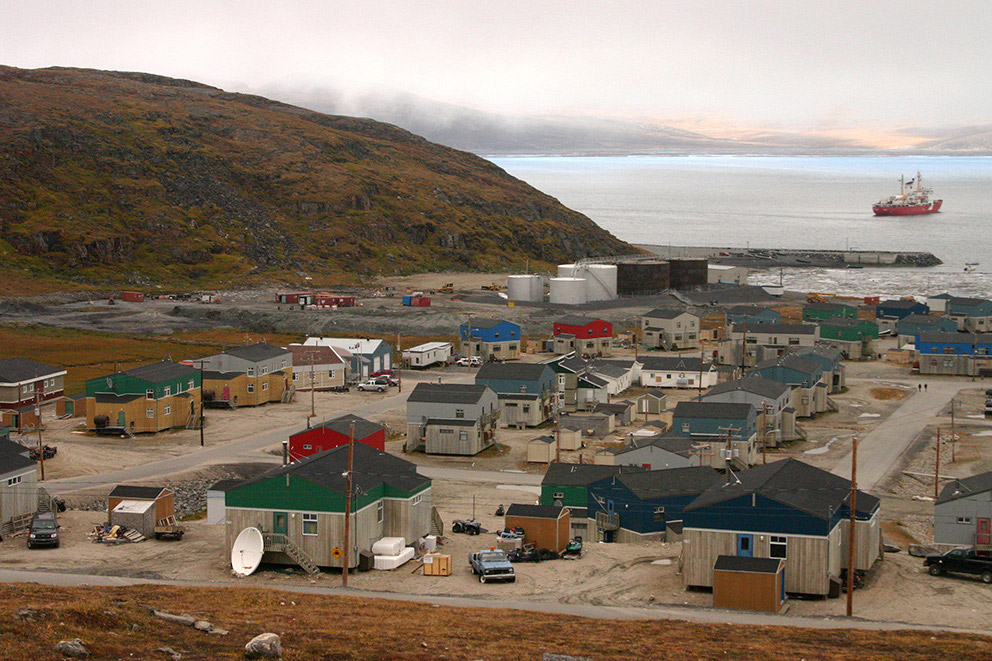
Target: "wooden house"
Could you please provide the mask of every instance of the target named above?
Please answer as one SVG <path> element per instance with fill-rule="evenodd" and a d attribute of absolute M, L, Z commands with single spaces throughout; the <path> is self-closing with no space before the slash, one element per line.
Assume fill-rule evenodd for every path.
<path fill-rule="evenodd" d="M 661 389 L 652 389 L 636 398 L 636 411 L 638 415 L 660 415 L 667 409 L 667 396 Z"/>
<path fill-rule="evenodd" d="M 648 312 L 641 317 L 642 337 L 642 342 L 645 347 L 651 349 L 662 349 L 667 351 L 696 348 L 700 347 L 700 316 L 683 310 L 663 308 L 658 308 Z"/>
<path fill-rule="evenodd" d="M 688 436 L 680 434 L 663 433 L 651 436 L 631 438 L 628 444 L 612 452 L 614 465 L 639 466 L 649 470 L 683 468 L 702 465 L 701 459 L 704 450 L 697 448 L 697 441 Z"/>
<path fill-rule="evenodd" d="M 535 545 L 537 549 L 546 549 L 560 553 L 564 550 L 571 538 L 570 514 L 567 508 L 560 506 L 550 506 L 513 503 L 507 509 L 505 515 L 505 526 L 510 528 L 519 527 L 524 529 L 524 543 Z"/>
<path fill-rule="evenodd" d="M 351 364 L 349 370 L 349 375 L 352 380 L 361 381 L 367 380 L 372 373 L 393 369 L 392 347 L 383 340 L 375 339 L 319 337 L 307 337 L 303 346 L 312 347 L 324 346 L 347 351 L 351 357 Z"/>
<path fill-rule="evenodd" d="M 188 365 L 163 361 L 88 380 L 86 384 L 86 425 L 88 430 L 105 429 L 119 430 L 123 433 L 157 432 L 172 428 L 194 427 L 198 421 L 201 397 L 201 382 L 200 371 Z"/>
<path fill-rule="evenodd" d="M 281 564 L 311 563 L 319 567 L 344 567 L 344 523 L 346 514 L 348 446 L 341 446 L 274 469 L 225 490 L 226 524 L 226 554 L 239 533 L 247 527 L 255 527 L 263 532 L 264 546 L 263 561 Z M 361 551 L 370 551 L 373 544 L 383 537 L 401 537 L 411 542 L 430 533 L 432 518 L 432 497 L 431 480 L 419 474 L 415 464 L 362 444 L 355 444 L 351 509 L 351 545 L 349 567 L 356 567 Z"/>
<path fill-rule="evenodd" d="M 262 405 L 267 403 L 285 401 L 285 395 L 292 387 L 293 354 L 289 350 L 262 342 L 236 347 L 194 362 L 184 362 L 201 368 L 204 381 L 204 400 L 207 405 L 238 407 Z"/>
<path fill-rule="evenodd" d="M 571 535 L 586 538 L 588 488 L 592 483 L 607 477 L 627 472 L 644 471 L 639 467 L 627 467 L 586 464 L 571 464 L 555 462 L 549 465 L 541 484 L 541 504 L 547 506 L 565 507 L 570 510 Z"/>
<path fill-rule="evenodd" d="M 718 382 L 718 373 L 714 365 L 705 362 L 698 356 L 650 356 L 643 358 L 640 378 L 642 386 L 650 388 L 703 389 L 713 386 Z"/>
<path fill-rule="evenodd" d="M 538 426 L 551 417 L 555 386 L 555 372 L 548 366 L 543 364 L 527 363 L 500 363 L 490 362 L 483 365 L 476 374 L 475 385 L 488 387 L 497 393 L 501 412 L 501 419 L 504 426 L 527 427 Z"/>
<path fill-rule="evenodd" d="M 353 434 L 355 443 L 362 443 L 381 451 L 385 451 L 385 440 L 386 428 L 382 425 L 351 414 L 347 414 L 297 432 L 289 437 L 289 457 L 293 461 L 348 444 Z"/>
<path fill-rule="evenodd" d="M 38 507 L 37 462 L 30 459 L 28 448 L 8 439 L 10 435 L 0 428 L 0 526 L 10 523 L 15 519 L 22 519 L 35 512 Z"/>
<path fill-rule="evenodd" d="M 549 464 L 555 460 L 557 453 L 558 445 L 554 436 L 546 435 L 535 438 L 527 443 L 527 463 L 540 463 Z"/>
<path fill-rule="evenodd" d="M 554 321 L 552 326 L 553 338 L 553 352 L 560 354 L 574 352 L 591 356 L 603 356 L 612 354 L 612 345 L 613 327 L 610 322 L 597 318 L 568 315 Z"/>
<path fill-rule="evenodd" d="M 521 344 L 522 340 L 521 327 L 514 323 L 500 319 L 481 317 L 471 317 L 466 324 L 462 324 L 459 331 L 460 341 L 460 351 L 463 356 L 478 356 L 485 361 L 495 359 L 509 360 L 518 358 L 521 353 Z"/>
<path fill-rule="evenodd" d="M 296 391 L 327 390 L 344 387 L 348 381 L 349 368 L 352 358 L 351 354 L 339 348 L 324 346 L 305 346 L 301 344 L 291 344 L 286 348 L 292 355 L 292 385 Z"/>
<path fill-rule="evenodd" d="M 40 404 L 64 395 L 64 379 L 67 372 L 62 368 L 50 366 L 28 358 L 14 357 L 0 360 L 0 409 L 18 410 L 23 407 Z"/>
<path fill-rule="evenodd" d="M 969 477 L 956 479 L 944 486 L 934 505 L 934 542 L 942 549 L 964 546 L 973 547 L 978 553 L 986 555 L 992 554 L 992 472 L 986 472 Z"/>
<path fill-rule="evenodd" d="M 500 413 L 500 409 L 496 392 L 483 385 L 418 383 L 407 400 L 407 431 L 406 452 L 422 450 L 429 454 L 463 455 L 468 456 L 477 454 L 495 443 L 495 432 Z"/>

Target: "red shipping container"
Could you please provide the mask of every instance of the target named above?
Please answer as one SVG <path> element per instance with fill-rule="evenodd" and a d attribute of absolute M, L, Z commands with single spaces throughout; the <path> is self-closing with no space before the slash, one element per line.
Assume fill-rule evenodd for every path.
<path fill-rule="evenodd" d="M 426 307 L 431 305 L 431 299 L 428 297 L 417 297 L 412 299 L 412 305 L 419 307 Z"/>
<path fill-rule="evenodd" d="M 141 292 L 129 291 L 123 291 L 121 297 L 123 301 L 130 302 L 144 302 L 145 298 L 145 294 Z"/>

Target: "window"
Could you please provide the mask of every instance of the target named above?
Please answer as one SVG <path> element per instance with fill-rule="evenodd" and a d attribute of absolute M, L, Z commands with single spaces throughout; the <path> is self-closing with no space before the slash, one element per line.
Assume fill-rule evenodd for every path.
<path fill-rule="evenodd" d="M 177 383 L 177 387 L 176 391 L 178 395 L 179 394 L 183 392 L 183 386 L 181 382 L 179 383 Z"/>
<path fill-rule="evenodd" d="M 525 405 L 522 406 L 522 409 L 524 413 L 529 413 L 530 411 L 530 405 L 525 404 Z"/>
<path fill-rule="evenodd" d="M 454 429 L 441 428 L 438 430 L 440 434 L 454 434 Z"/>
<path fill-rule="evenodd" d="M 22 480 L 22 476 L 15 476 L 7 479 L 7 485 L 8 487 L 20 484 Z"/>
<path fill-rule="evenodd" d="M 263 366 L 261 369 L 261 375 L 265 375 L 268 374 L 268 366 Z"/>
<path fill-rule="evenodd" d="M 187 389 L 192 391 L 195 387 L 195 381 L 191 378 L 187 383 Z"/>
<path fill-rule="evenodd" d="M 957 517 L 957 523 L 960 524 L 968 524 L 968 525 L 972 524 L 972 519 L 971 517 L 967 517 L 961 516 L 963 517 Z"/>
<path fill-rule="evenodd" d="M 268 389 L 268 381 L 263 381 L 261 385 L 262 392 L 263 391 L 267 391 Z"/>
<path fill-rule="evenodd" d="M 294 372 L 292 377 L 294 382 L 298 382 L 299 380 L 299 374 L 298 372 Z"/>
<path fill-rule="evenodd" d="M 518 348 L 516 344 L 509 344 L 508 346 L 508 350 L 510 351 L 514 351 Z"/>
<path fill-rule="evenodd" d="M 377 516 L 377 522 L 382 523 L 384 520 L 384 503 L 381 499 L 377 504 L 376 508 Z"/>
<path fill-rule="evenodd" d="M 304 450 L 312 450 L 312 444 L 304 444 L 303 447 Z"/>
<path fill-rule="evenodd" d="M 250 393 L 254 393 L 255 391 L 255 385 L 254 383 L 251 383 L 247 384 L 247 392 Z"/>
<path fill-rule="evenodd" d="M 494 338 L 499 338 L 500 336 L 499 332 L 497 331 L 495 332 L 494 333 Z"/>
<path fill-rule="evenodd" d="M 282 360 L 280 364 L 281 369 L 286 367 L 286 360 Z"/>
<path fill-rule="evenodd" d="M 953 347 L 946 346 L 942 350 L 944 354 L 954 354 L 955 352 Z"/>
<path fill-rule="evenodd" d="M 465 415 L 464 413 L 464 409 L 456 409 L 455 412 L 455 418 L 458 419 L 464 419 Z"/>
<path fill-rule="evenodd" d="M 690 432 L 690 423 L 683 423 L 682 426 L 682 433 L 686 433 Z"/>
<path fill-rule="evenodd" d="M 795 346 L 800 344 L 800 342 L 799 338 L 789 338 L 788 343 L 791 346 Z"/>
<path fill-rule="evenodd" d="M 306 536 L 317 536 L 318 532 L 317 528 L 318 524 L 318 515 L 314 513 L 302 513 L 302 534 Z"/>
<path fill-rule="evenodd" d="M 171 396 L 171 386 L 165 386 L 163 390 L 163 395 L 166 397 Z"/>
<path fill-rule="evenodd" d="M 468 435 L 467 431 L 460 431 L 459 434 L 459 440 L 462 441 L 467 441 L 468 439 Z"/>
<path fill-rule="evenodd" d="M 653 520 L 656 522 L 661 522 L 665 521 L 665 507 L 660 506 L 654 508 L 653 513 Z"/>
<path fill-rule="evenodd" d="M 155 417 L 155 409 L 153 408 L 146 408 L 146 418 L 150 419 L 154 419 Z"/>
<path fill-rule="evenodd" d="M 165 405 L 163 413 L 165 414 L 163 415 L 171 415 L 171 405 Z"/>
<path fill-rule="evenodd" d="M 771 558 L 787 558 L 787 537 L 783 536 L 771 536 L 770 539 L 769 554 Z"/>
<path fill-rule="evenodd" d="M 422 495 L 417 495 L 413 497 L 411 504 L 413 506 L 419 505 L 422 501 Z"/>
<path fill-rule="evenodd" d="M 255 368 L 253 367 L 248 367 L 247 370 L 247 376 L 252 377 L 256 376 L 255 375 Z"/>
<path fill-rule="evenodd" d="M 553 499 L 563 499 L 564 497 L 564 493 L 562 492 L 554 492 L 553 495 Z"/>
<path fill-rule="evenodd" d="M 154 400 L 155 398 L 154 390 L 150 389 L 146 391 L 146 399 L 150 400 Z"/>

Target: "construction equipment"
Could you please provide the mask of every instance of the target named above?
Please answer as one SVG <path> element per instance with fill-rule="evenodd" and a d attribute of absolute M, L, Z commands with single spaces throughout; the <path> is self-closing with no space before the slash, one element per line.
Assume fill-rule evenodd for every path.
<path fill-rule="evenodd" d="M 493 282 L 492 284 L 488 285 L 482 285 L 481 289 L 484 290 L 500 292 L 502 288 L 501 285 L 497 282 Z"/>
<path fill-rule="evenodd" d="M 454 293 L 454 283 L 447 283 L 437 290 L 441 293 Z"/>
<path fill-rule="evenodd" d="M 836 294 L 829 293 L 815 292 L 808 292 L 806 299 L 807 302 L 827 302 L 827 299 L 835 298 Z"/>

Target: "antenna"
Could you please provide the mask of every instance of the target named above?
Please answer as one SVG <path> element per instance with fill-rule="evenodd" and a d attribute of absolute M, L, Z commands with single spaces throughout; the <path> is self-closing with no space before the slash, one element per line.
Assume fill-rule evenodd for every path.
<path fill-rule="evenodd" d="M 251 575 L 258 567 L 263 556 L 264 542 L 262 534 L 257 528 L 251 527 L 243 529 L 232 546 L 231 555 L 232 569 L 237 576 L 244 577 Z"/>

